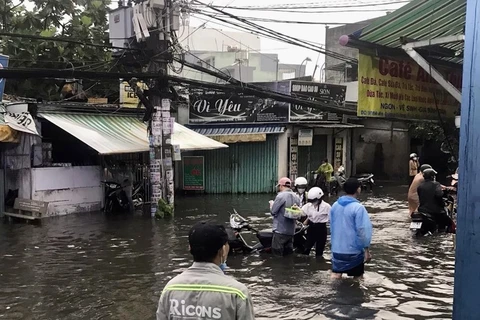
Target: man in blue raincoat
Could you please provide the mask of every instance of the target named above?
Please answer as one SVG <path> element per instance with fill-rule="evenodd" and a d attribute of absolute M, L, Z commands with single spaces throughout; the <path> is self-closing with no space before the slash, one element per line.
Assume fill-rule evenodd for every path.
<path fill-rule="evenodd" d="M 353 277 L 361 277 L 364 273 L 364 263 L 371 259 L 369 248 L 372 236 L 372 225 L 367 210 L 357 199 L 361 191 L 361 183 L 355 178 L 349 178 L 344 185 L 345 196 L 340 197 L 334 204 L 331 209 L 330 219 L 332 262 L 332 278 L 341 278 L 343 273 Z"/>

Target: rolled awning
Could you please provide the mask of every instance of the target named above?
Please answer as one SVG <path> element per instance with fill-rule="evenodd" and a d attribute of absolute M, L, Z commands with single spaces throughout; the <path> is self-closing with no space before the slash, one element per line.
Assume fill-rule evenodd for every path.
<path fill-rule="evenodd" d="M 247 125 L 238 125 L 222 126 L 214 125 L 210 126 L 192 126 L 191 128 L 196 132 L 209 137 L 217 141 L 224 143 L 258 142 L 262 142 L 266 141 L 266 134 L 282 134 L 285 130 L 285 126 L 277 125 L 255 125 L 251 126 Z"/>
<path fill-rule="evenodd" d="M 149 143 L 147 130 L 147 126 L 140 120 L 134 117 L 117 115 L 91 114 L 41 113 L 38 115 L 74 136 L 103 155 L 128 153 L 145 152 L 149 151 Z M 185 151 L 194 150 L 206 150 L 224 148 L 228 146 L 193 131 L 175 122 L 172 137 L 172 145 L 179 145 L 181 150 Z"/>

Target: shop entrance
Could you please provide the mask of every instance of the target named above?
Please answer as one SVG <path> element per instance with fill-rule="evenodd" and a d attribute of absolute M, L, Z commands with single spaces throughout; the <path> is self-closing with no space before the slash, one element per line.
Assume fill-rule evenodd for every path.
<path fill-rule="evenodd" d="M 327 158 L 327 135 L 313 135 L 313 146 L 298 146 L 298 176 L 309 176 L 308 173 L 312 171 L 316 171 L 321 164 L 323 159 Z"/>

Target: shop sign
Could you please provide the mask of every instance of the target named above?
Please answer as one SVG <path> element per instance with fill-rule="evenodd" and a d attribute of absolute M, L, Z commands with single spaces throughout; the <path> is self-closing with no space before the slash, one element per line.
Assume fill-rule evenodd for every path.
<path fill-rule="evenodd" d="M 272 99 L 264 99 L 253 96 L 230 94 L 204 94 L 200 95 L 190 95 L 190 114 L 189 121 L 191 124 L 214 123 L 263 123 L 288 122 L 289 109 L 288 104 L 279 103 Z"/>
<path fill-rule="evenodd" d="M 184 156 L 183 159 L 183 190 L 191 190 L 200 191 L 205 189 L 204 170 L 205 166 L 204 165 L 204 156 Z"/>
<path fill-rule="evenodd" d="M 313 144 L 313 129 L 300 129 L 298 135 L 298 146 L 312 146 Z"/>
<path fill-rule="evenodd" d="M 9 57 L 5 55 L 0 55 L 0 69 L 3 69 L 8 67 Z M 5 87 L 6 79 L 2 78 L 0 78 L 0 101 L 2 101 L 4 91 Z"/>
<path fill-rule="evenodd" d="M 36 126 L 35 122 L 33 118 L 29 112 L 15 113 L 6 112 L 4 118 L 6 124 L 13 129 L 17 131 L 20 131 L 36 135 L 39 135 Z"/>
<path fill-rule="evenodd" d="M 134 90 L 129 84 L 129 83 L 125 81 L 120 84 L 120 102 L 124 107 L 128 107 L 135 108 L 137 107 L 140 101 Z M 137 84 L 141 90 L 148 90 L 148 86 L 144 83 L 142 82 L 138 82 Z"/>
<path fill-rule="evenodd" d="M 343 138 L 336 138 L 335 141 L 335 155 L 334 166 L 335 172 L 343 163 Z"/>
<path fill-rule="evenodd" d="M 416 119 L 421 120 L 439 120 L 439 114 L 444 119 L 449 118 L 454 119 L 455 114 L 459 109 L 460 104 L 435 81 L 428 73 L 412 60 L 401 60 L 382 57 L 376 57 L 359 54 L 359 70 L 358 74 L 359 82 L 357 115 L 363 117 Z M 462 71 L 439 70 L 456 88 L 461 88 Z"/>
<path fill-rule="evenodd" d="M 295 97 L 317 102 L 320 108 L 323 105 L 328 106 L 343 107 L 345 106 L 346 86 L 336 85 L 331 84 L 292 80 L 291 85 L 290 94 Z M 290 110 L 290 122 L 305 121 L 337 121 L 338 117 L 336 113 L 327 112 L 319 109 L 301 105 L 299 104 L 292 104 Z"/>
<path fill-rule="evenodd" d="M 294 138 L 290 138 L 289 162 L 289 169 L 290 177 L 294 180 L 295 180 L 298 174 L 298 140 Z"/>

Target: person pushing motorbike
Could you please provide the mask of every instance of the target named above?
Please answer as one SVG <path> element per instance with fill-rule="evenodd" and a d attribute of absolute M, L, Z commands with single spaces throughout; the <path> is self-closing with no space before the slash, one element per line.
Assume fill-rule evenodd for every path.
<path fill-rule="evenodd" d="M 409 188 L 408 193 L 408 202 L 409 212 L 410 216 L 417 211 L 419 204 L 419 202 L 417 190 L 419 185 L 424 181 L 423 173 L 426 169 L 430 169 L 432 168 L 429 164 L 424 164 L 420 167 L 420 171 L 415 177 Z"/>
<path fill-rule="evenodd" d="M 430 168 L 423 171 L 423 176 L 425 180 L 418 187 L 419 206 L 418 211 L 422 213 L 430 214 L 436 221 L 440 229 L 447 229 L 448 232 L 455 233 L 455 225 L 451 218 L 447 214 L 445 207 L 445 203 L 443 199 L 444 189 L 440 183 L 435 180 L 437 172 L 433 169 Z"/>

